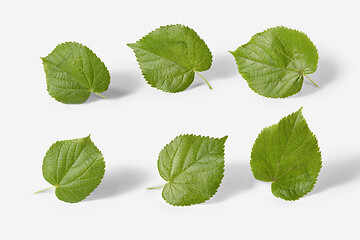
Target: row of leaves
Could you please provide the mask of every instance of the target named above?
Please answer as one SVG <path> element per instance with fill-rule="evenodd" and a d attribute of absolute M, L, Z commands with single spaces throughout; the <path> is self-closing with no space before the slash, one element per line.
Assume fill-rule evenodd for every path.
<path fill-rule="evenodd" d="M 253 91 L 263 96 L 273 98 L 284 98 L 298 93 L 301 89 L 305 76 L 317 86 L 307 75 L 315 72 L 318 64 L 318 51 L 307 35 L 299 31 L 283 27 L 275 27 L 254 35 L 249 42 L 241 46 L 237 50 L 230 52 L 235 58 L 240 73 Z M 184 91 L 192 84 L 196 73 L 211 87 L 204 77 L 198 73 L 210 69 L 212 62 L 212 55 L 208 47 L 192 28 L 181 25 L 167 25 L 154 30 L 136 42 L 128 45 L 134 52 L 145 80 L 153 87 L 166 92 L 174 93 Z M 108 89 L 110 82 L 110 74 L 104 63 L 88 48 L 81 44 L 73 42 L 67 42 L 58 45 L 49 55 L 42 59 L 46 76 L 47 88 L 50 95 L 58 101 L 64 103 L 84 103 L 92 93 L 99 95 Z"/>
<path fill-rule="evenodd" d="M 258 136 L 252 148 L 250 164 L 254 177 L 259 180 L 272 183 L 271 189 L 274 196 L 287 200 L 297 200 L 311 191 L 315 184 L 322 165 L 320 149 L 316 138 L 309 128 L 302 114 L 302 108 L 297 111 L 283 118 L 277 124 L 264 128 Z M 217 191 L 223 179 L 225 163 L 224 159 L 225 143 L 228 137 L 215 138 L 191 135 L 180 135 L 164 147 L 160 152 L 157 163 L 159 174 L 167 182 L 163 186 L 162 196 L 169 204 L 177 206 L 185 206 L 202 203 L 211 198 Z M 49 148 L 44 159 L 42 169 L 44 178 L 55 188 L 55 193 L 59 200 L 71 203 L 76 203 L 86 198 L 90 193 L 94 191 L 101 182 L 105 173 L 105 162 L 102 154 L 89 137 L 56 142 Z"/>

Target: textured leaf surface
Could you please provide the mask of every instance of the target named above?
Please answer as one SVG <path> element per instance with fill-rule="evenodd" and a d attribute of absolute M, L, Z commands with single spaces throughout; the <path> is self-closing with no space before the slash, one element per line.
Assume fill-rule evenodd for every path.
<path fill-rule="evenodd" d="M 302 114 L 302 108 L 296 112 L 280 120 L 278 124 L 273 125 L 262 130 L 255 142 L 252 150 L 250 163 L 253 174 L 256 179 L 267 182 L 272 182 L 271 188 L 273 194 L 277 197 L 287 200 L 297 200 L 311 191 L 315 184 L 322 165 L 320 149 L 316 138 L 309 128 Z"/>
<path fill-rule="evenodd" d="M 230 53 L 235 57 L 239 71 L 243 77 L 248 83 L 249 87 L 257 93 L 266 97 L 277 98 L 284 98 L 293 95 L 301 90 L 304 77 L 316 71 L 318 62 L 318 53 L 316 48 L 307 35 L 299 31 L 290 29 L 285 27 L 275 27 L 254 35 L 248 43 L 240 47 L 235 51 Z"/>
<path fill-rule="evenodd" d="M 50 147 L 45 156 L 42 169 L 44 178 L 51 184 L 56 187 L 55 192 L 56 196 L 61 200 L 66 202 L 75 203 L 84 199 L 92 192 L 93 192 L 100 183 L 104 175 L 105 169 L 105 164 L 101 153 L 88 136 L 84 138 L 71 140 L 61 141 L 56 142 Z"/>
<path fill-rule="evenodd" d="M 194 30 L 182 25 L 170 25 L 161 27 L 151 32 L 135 43 L 128 45 L 134 52 L 145 79 L 151 86 L 166 92 L 170 92 L 174 93 L 183 91 L 190 86 L 194 79 L 195 72 L 207 71 L 211 67 L 212 59 L 211 52 L 203 40 L 198 36 Z"/>
<path fill-rule="evenodd" d="M 106 91 L 110 83 L 110 75 L 104 63 L 87 47 L 75 42 L 67 42 L 58 45 L 49 55 L 42 59 L 47 81 L 47 89 L 50 95 L 58 101 L 64 103 L 83 103 L 90 97 L 91 92 L 98 93 Z"/>
<path fill-rule="evenodd" d="M 180 135 L 172 141 L 160 152 L 158 160 L 158 167 L 161 177 L 168 182 L 164 187 L 162 194 L 163 198 L 170 204 L 184 206 L 202 203 L 211 198 L 216 192 L 222 180 L 224 171 L 224 146 L 227 136 L 220 139 L 190 135 Z"/>

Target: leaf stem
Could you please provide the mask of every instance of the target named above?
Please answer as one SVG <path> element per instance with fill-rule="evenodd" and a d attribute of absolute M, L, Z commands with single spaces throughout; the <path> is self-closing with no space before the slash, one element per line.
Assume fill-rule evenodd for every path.
<path fill-rule="evenodd" d="M 54 186 L 47 188 L 33 193 L 35 194 L 49 190 L 54 188 L 57 186 Z"/>
<path fill-rule="evenodd" d="M 305 74 L 303 73 L 304 76 L 308 79 L 317 87 L 320 87 L 318 85 Z"/>
<path fill-rule="evenodd" d="M 166 183 L 164 184 L 156 187 L 149 187 L 145 189 L 157 189 L 163 187 L 165 185 L 166 185 Z"/>
<path fill-rule="evenodd" d="M 212 89 L 211 85 L 209 83 L 198 71 L 194 70 L 194 72 L 195 72 L 206 82 L 210 89 Z"/>
<path fill-rule="evenodd" d="M 108 98 L 96 92 L 92 91 L 90 91 L 101 97 L 105 99 L 109 99 Z"/>

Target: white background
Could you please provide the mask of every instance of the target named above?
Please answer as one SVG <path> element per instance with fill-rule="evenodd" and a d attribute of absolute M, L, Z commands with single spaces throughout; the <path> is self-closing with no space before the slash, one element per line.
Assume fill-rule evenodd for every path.
<path fill-rule="evenodd" d="M 1 160 L 0 175 L 1 198 L 0 211 L 0 239 L 255 239 L 359 239 L 358 218 L 360 211 L 359 82 L 359 15 L 357 1 L 267 1 L 168 1 L 48 1 L 2 1 L 0 5 L 1 120 L 0 131 Z M 310 128 L 318 137 L 323 159 L 323 167 L 314 191 L 296 202 L 288 202 L 272 196 L 269 184 L 255 180 L 248 165 L 251 147 L 261 129 L 277 122 L 283 117 L 301 108 Z M 286 99 L 268 99 L 254 93 L 237 71 L 235 60 L 228 52 L 249 41 L 253 34 L 278 25 L 282 25 L 304 31 L 318 47 L 320 58 L 317 72 L 309 76 L 321 87 L 316 89 L 307 79 L 300 93 Z M 226 165 L 225 176 L 217 194 L 206 203 L 189 207 L 172 207 L 161 198 L 161 190 L 145 190 L 150 186 L 156 186 L 164 183 L 158 173 L 156 163 L 158 154 L 164 145 L 183 132 L 218 137 L 229 135 L 226 145 L 225 156 Z M 147 85 L 141 74 L 133 52 L 126 44 L 135 41 L 159 26 L 178 23 L 190 26 L 204 39 L 214 55 L 212 69 L 202 73 L 212 86 L 212 92 L 197 75 L 192 87 L 180 94 L 166 94 Z M 44 155 L 53 142 L 89 135 L 104 155 L 106 163 L 106 173 L 102 183 L 88 199 L 74 205 L 59 201 L 52 190 L 34 196 L 33 192 L 50 186 L 42 177 L 41 167 Z M 67 105 L 57 102 L 48 95 L 41 59 L 53 50 L 57 44 L 66 41 L 75 41 L 85 44 L 98 55 L 110 70 L 111 82 L 109 90 L 103 93 L 109 100 L 93 96 L 82 105 Z"/>

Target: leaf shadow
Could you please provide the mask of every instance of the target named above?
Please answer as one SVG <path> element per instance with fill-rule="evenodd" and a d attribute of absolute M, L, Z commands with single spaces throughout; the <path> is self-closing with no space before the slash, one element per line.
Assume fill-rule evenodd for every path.
<path fill-rule="evenodd" d="M 294 95 L 295 98 L 299 97 L 308 96 L 313 94 L 324 89 L 325 88 L 336 80 L 339 72 L 339 67 L 337 61 L 336 63 L 336 58 L 333 57 L 329 55 L 321 55 L 319 59 L 318 67 L 315 73 L 308 75 L 319 87 L 320 88 L 318 88 L 305 77 L 304 78 L 304 82 L 302 88 L 298 94 Z"/>
<path fill-rule="evenodd" d="M 206 203 L 210 204 L 223 202 L 243 192 L 251 189 L 255 185 L 255 180 L 250 169 L 249 164 L 247 164 L 236 162 L 226 164 L 225 168 L 224 177 L 222 182 L 217 193 Z"/>
<path fill-rule="evenodd" d="M 213 65 L 209 72 L 211 73 L 208 80 L 211 81 L 219 79 L 224 79 L 229 78 L 238 74 L 237 66 L 234 57 L 228 52 L 224 53 L 222 53 L 218 55 L 214 55 L 214 58 Z"/>
<path fill-rule="evenodd" d="M 111 73 L 111 80 L 109 88 L 106 92 L 101 93 L 101 94 L 109 99 L 115 99 L 123 97 L 132 93 L 139 89 L 141 85 L 141 79 L 139 79 L 139 75 L 134 72 L 126 71 L 116 71 Z M 96 95 L 96 94 L 92 94 L 86 102 L 87 103 L 96 102 L 94 101 L 105 100 L 99 96 Z"/>
<path fill-rule="evenodd" d="M 118 167 L 112 167 L 110 171 L 106 173 L 102 182 L 99 186 L 86 200 L 89 201 L 95 200 L 115 197 L 119 195 L 124 194 L 131 191 L 145 183 L 148 177 L 148 175 L 144 171 L 137 168 L 133 168 L 129 167 L 120 166 Z"/>
<path fill-rule="evenodd" d="M 199 73 L 202 74 L 205 79 L 210 83 L 216 80 L 226 79 L 231 77 L 237 74 L 237 67 L 235 61 L 233 57 L 230 53 L 224 54 L 226 53 L 220 53 L 222 54 L 214 55 L 213 60 L 213 62 L 211 68 L 207 71 Z M 194 82 L 190 85 L 188 89 L 193 89 L 203 85 L 207 87 L 206 84 L 200 76 L 198 76 L 195 72 L 195 78 Z"/>
<path fill-rule="evenodd" d="M 334 162 L 330 162 L 323 166 L 318 178 L 318 180 L 314 189 L 311 194 L 316 194 L 327 190 L 333 188 L 349 183 L 358 179 L 360 179 L 360 154 L 357 156 L 349 159 L 343 160 L 339 159 L 338 161 Z"/>

